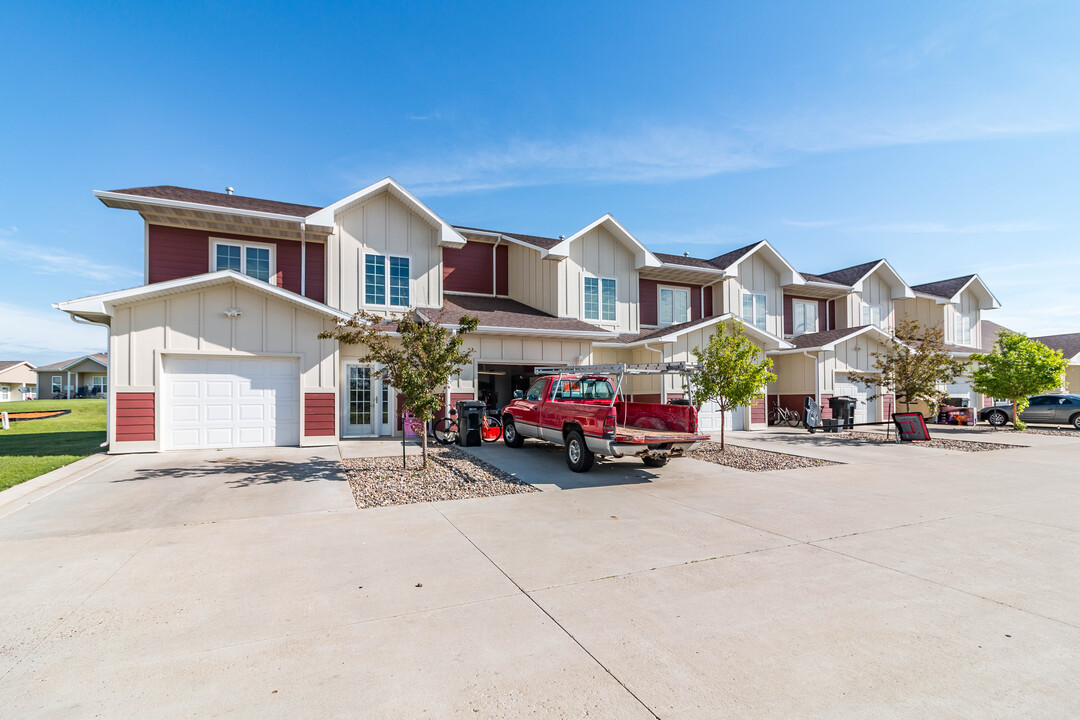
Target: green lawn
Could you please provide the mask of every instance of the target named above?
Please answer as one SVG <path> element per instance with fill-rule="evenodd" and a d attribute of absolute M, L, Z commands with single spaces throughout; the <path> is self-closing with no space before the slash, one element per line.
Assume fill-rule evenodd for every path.
<path fill-rule="evenodd" d="M 72 413 L 54 418 L 11 422 L 9 431 L 0 430 L 0 491 L 102 450 L 99 445 L 106 440 L 106 401 L 102 399 L 77 399 L 73 400 L 46 400 L 0 403 L 0 410 L 9 412 L 71 409 Z"/>

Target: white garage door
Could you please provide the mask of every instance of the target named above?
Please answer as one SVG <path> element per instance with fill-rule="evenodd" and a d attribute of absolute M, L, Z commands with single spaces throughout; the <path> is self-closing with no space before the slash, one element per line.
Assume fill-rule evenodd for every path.
<path fill-rule="evenodd" d="M 719 433 L 721 429 L 721 413 L 716 403 L 703 403 L 698 415 L 699 429 L 702 433 Z M 725 422 L 725 430 L 744 430 L 745 408 L 739 408 L 732 412 L 728 412 Z"/>
<path fill-rule="evenodd" d="M 294 446 L 299 444 L 300 424 L 299 372 L 296 359 L 173 356 L 163 358 L 163 406 L 162 423 L 163 449 L 188 449 L 275 446 Z"/>
<path fill-rule="evenodd" d="M 858 401 L 855 407 L 854 423 L 867 423 L 871 417 L 875 422 L 877 418 L 876 406 L 877 400 L 868 400 L 868 396 L 876 391 L 872 388 L 868 388 L 864 385 L 851 383 L 835 382 L 834 387 L 834 394 L 855 397 Z"/>
<path fill-rule="evenodd" d="M 971 386 L 969 381 L 965 381 L 961 378 L 958 382 L 946 385 L 946 396 L 953 397 L 966 398 L 968 401 L 968 407 L 975 407 L 975 393 Z"/>

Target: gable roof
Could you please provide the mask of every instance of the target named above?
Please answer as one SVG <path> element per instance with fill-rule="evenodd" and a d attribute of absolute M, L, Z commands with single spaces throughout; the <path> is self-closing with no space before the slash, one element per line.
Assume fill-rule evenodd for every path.
<path fill-rule="evenodd" d="M 678 255 L 666 253 L 655 253 L 653 254 L 665 264 L 680 265 L 704 269 L 712 271 L 721 271 L 723 270 L 707 260 L 686 255 Z"/>
<path fill-rule="evenodd" d="M 808 282 L 818 283 L 830 285 L 833 285 L 839 288 L 842 287 L 850 288 L 850 286 L 827 278 L 826 277 L 800 271 L 800 275 Z"/>
<path fill-rule="evenodd" d="M 257 292 L 263 293 L 314 312 L 340 319 L 350 319 L 351 315 L 330 307 L 324 304 L 233 270 L 222 270 L 148 285 L 81 298 L 54 304 L 57 309 L 93 322 L 107 324 L 113 313 L 113 307 L 118 304 L 137 302 L 230 283 L 239 284 Z"/>
<path fill-rule="evenodd" d="M 849 328 L 835 329 L 814 333 L 804 334 L 791 339 L 795 349 L 789 352 L 798 352 L 810 350 L 832 350 L 841 342 L 846 341 L 865 334 L 871 334 L 876 336 L 878 340 L 889 340 L 891 336 L 887 333 L 874 325 L 864 325 Z"/>
<path fill-rule="evenodd" d="M 20 365 L 25 365 L 32 370 L 36 369 L 32 364 L 26 361 L 0 361 L 0 373 L 1 373 L 14 368 Z"/>
<path fill-rule="evenodd" d="M 296 204 L 238 195 L 193 189 L 169 185 L 160 185 L 113 190 L 107 192 L 111 193 L 216 206 L 226 208 L 295 216 L 301 218 L 310 215 L 320 209 L 318 206 Z"/>
<path fill-rule="evenodd" d="M 662 263 L 653 253 L 609 213 L 602 216 L 577 232 L 547 249 L 541 256 L 560 260 L 569 256 L 569 246 L 597 227 L 603 227 L 610 233 L 622 244 L 634 254 L 635 266 L 638 270 L 643 267 L 659 267 Z"/>
<path fill-rule="evenodd" d="M 781 285 L 802 285 L 806 282 L 802 275 L 765 239 L 758 242 L 716 257 L 708 261 L 714 266 L 727 272 L 732 272 L 739 263 L 756 253 L 764 254 L 772 265 L 779 267 L 781 278 Z"/>
<path fill-rule="evenodd" d="M 37 372 L 54 371 L 61 371 L 88 359 L 98 363 L 105 367 L 108 367 L 108 357 L 106 353 L 95 353 L 82 356 L 35 368 Z"/>
<path fill-rule="evenodd" d="M 880 259 L 842 269 L 825 273 L 819 276 L 827 280 L 848 286 L 852 286 L 861 280 L 873 271 L 883 260 Z"/>
<path fill-rule="evenodd" d="M 749 245 L 733 250 L 721 255 L 707 261 L 715 267 L 725 270 L 755 250 L 762 241 L 758 241 Z"/>
<path fill-rule="evenodd" d="M 792 347 L 791 343 L 756 327 L 731 313 L 716 314 L 699 319 L 658 328 L 644 330 L 638 333 L 625 333 L 620 335 L 612 341 L 600 344 L 620 345 L 625 346 L 643 344 L 650 342 L 672 342 L 686 333 L 730 320 L 741 324 L 750 336 L 762 341 L 766 350 L 771 350 Z"/>
<path fill-rule="evenodd" d="M 880 259 L 823 274 L 821 278 L 860 290 L 863 281 L 871 275 L 880 270 L 887 276 L 887 282 L 891 289 L 891 295 L 892 299 L 915 296 L 914 292 L 885 259 Z"/>
<path fill-rule="evenodd" d="M 1001 304 L 977 274 L 972 274 L 955 278 L 912 286 L 910 287 L 915 293 L 934 298 L 939 301 L 958 302 L 960 294 L 965 290 L 971 287 L 976 288 L 975 292 L 986 302 L 980 302 L 979 309 L 997 309 Z"/>
<path fill-rule="evenodd" d="M 613 337 L 613 333 L 585 322 L 571 318 L 559 318 L 519 302 L 505 298 L 445 293 L 442 309 L 419 309 L 415 312 L 427 319 L 432 319 L 441 311 L 445 313 L 443 323 L 456 324 L 464 314 L 479 318 L 479 331 L 489 333 L 504 333 L 575 336 L 599 339 Z"/>
<path fill-rule="evenodd" d="M 993 348 L 999 332 L 1003 330 L 1010 332 L 1014 332 L 1013 331 L 997 323 L 987 320 L 981 320 L 980 327 L 981 344 L 980 349 L 984 352 L 991 352 Z"/>
<path fill-rule="evenodd" d="M 1041 342 L 1052 349 L 1061 350 L 1064 356 L 1070 360 L 1080 355 L 1080 333 L 1063 334 L 1046 336 L 1031 338 Z"/>
<path fill-rule="evenodd" d="M 307 221 L 315 225 L 332 226 L 337 215 L 347 211 L 383 193 L 388 193 L 408 208 L 431 224 L 438 232 L 437 245 L 457 249 L 466 245 L 466 240 L 448 223 L 390 176 L 339 200 L 324 208 L 319 209 L 307 217 Z"/>

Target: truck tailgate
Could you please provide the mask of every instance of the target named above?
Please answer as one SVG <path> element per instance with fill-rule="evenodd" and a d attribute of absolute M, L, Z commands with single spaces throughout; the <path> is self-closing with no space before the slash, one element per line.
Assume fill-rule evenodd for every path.
<path fill-rule="evenodd" d="M 617 426 L 614 441 L 618 443 L 647 444 L 654 444 L 678 442 L 697 442 L 710 440 L 710 436 L 684 432 L 631 427 L 623 426 Z"/>

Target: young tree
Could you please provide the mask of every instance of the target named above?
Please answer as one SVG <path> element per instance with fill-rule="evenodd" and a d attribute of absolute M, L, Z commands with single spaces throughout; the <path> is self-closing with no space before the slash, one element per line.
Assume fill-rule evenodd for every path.
<path fill-rule="evenodd" d="M 378 374 L 395 388 L 405 409 L 426 426 L 442 403 L 441 394 L 451 376 L 460 373 L 463 365 L 469 361 L 473 351 L 462 349 L 464 336 L 478 327 L 478 318 L 462 315 L 455 330 L 444 326 L 445 314 L 441 313 L 431 320 L 424 320 L 412 312 L 397 316 L 383 317 L 360 310 L 350 320 L 340 323 L 335 330 L 320 333 L 319 337 L 353 345 L 362 345 L 367 349 L 360 362 L 380 364 Z M 428 459 L 427 432 L 422 432 L 422 464 L 426 469 Z M 399 337 L 392 337 L 388 332 L 388 325 L 396 324 Z"/>
<path fill-rule="evenodd" d="M 1002 398 L 1012 402 L 1014 426 L 1022 431 L 1026 426 L 1019 418 L 1019 413 L 1027 409 L 1029 396 L 1047 392 L 1063 385 L 1068 362 L 1060 350 L 1053 350 L 1037 340 L 1030 339 L 1022 334 L 1001 330 L 990 353 L 971 355 L 976 367 L 972 374 L 973 386 L 976 391 L 994 398 Z"/>
<path fill-rule="evenodd" d="M 763 357 L 762 351 L 747 337 L 741 324 L 731 321 L 719 324 L 705 349 L 694 346 L 693 353 L 702 367 L 687 378 L 687 387 L 691 401 L 698 410 L 706 402 L 716 402 L 721 412 L 721 451 L 725 450 L 725 413 L 748 404 L 763 394 L 767 384 L 776 380 L 777 376 L 770 371 L 773 364 L 771 359 Z"/>
<path fill-rule="evenodd" d="M 879 397 L 886 388 L 893 389 L 898 403 L 903 402 L 908 412 L 912 402 L 922 401 L 929 405 L 932 411 L 936 411 L 941 395 L 940 385 L 951 383 L 964 372 L 966 365 L 964 361 L 954 358 L 944 346 L 944 333 L 939 325 L 924 327 L 914 320 L 904 320 L 898 324 L 884 351 L 872 353 L 874 374 L 854 372 L 848 374 L 848 381 L 870 386 L 877 383 L 880 391 L 869 399 Z"/>

